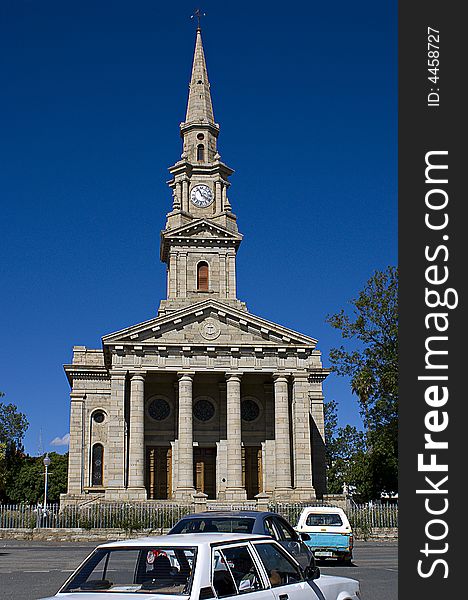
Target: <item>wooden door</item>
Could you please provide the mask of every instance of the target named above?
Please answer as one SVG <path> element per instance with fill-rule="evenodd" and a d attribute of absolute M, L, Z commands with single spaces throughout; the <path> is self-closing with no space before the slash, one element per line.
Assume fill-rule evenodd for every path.
<path fill-rule="evenodd" d="M 149 447 L 147 450 L 147 487 L 148 499 L 167 499 L 171 497 L 172 491 L 172 448 L 162 447 Z"/>
<path fill-rule="evenodd" d="M 200 491 L 207 494 L 209 499 L 216 499 L 216 448 L 206 448 L 194 447 L 194 479 L 196 491 Z"/>
<path fill-rule="evenodd" d="M 247 446 L 242 448 L 243 476 L 243 481 L 246 491 L 247 499 L 253 499 L 257 494 L 261 492 L 263 488 L 262 483 L 263 479 L 262 466 L 262 450 L 261 446 Z"/>

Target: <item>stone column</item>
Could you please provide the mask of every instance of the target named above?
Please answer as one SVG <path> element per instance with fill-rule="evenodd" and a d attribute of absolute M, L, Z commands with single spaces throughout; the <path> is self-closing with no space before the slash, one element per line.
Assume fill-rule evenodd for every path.
<path fill-rule="evenodd" d="M 220 298 L 227 298 L 226 285 L 226 251 L 221 248 L 219 254 L 219 292 Z"/>
<path fill-rule="evenodd" d="M 241 373 L 226 373 L 227 387 L 227 399 L 226 403 L 227 423 L 227 455 L 228 459 L 227 468 L 226 500 L 242 500 L 246 499 L 246 493 L 245 489 L 242 485 L 242 445 L 241 422 Z"/>
<path fill-rule="evenodd" d="M 227 257 L 227 278 L 228 284 L 227 297 L 231 299 L 236 299 L 236 258 L 234 250 L 228 250 Z"/>
<path fill-rule="evenodd" d="M 274 374 L 275 420 L 275 467 L 276 477 L 275 496 L 287 495 L 289 499 L 291 496 L 291 468 L 289 411 L 288 388 L 288 377 L 283 374 Z"/>
<path fill-rule="evenodd" d="M 294 483 L 294 494 L 296 499 L 307 501 L 316 497 L 312 481 L 312 463 L 309 420 L 309 397 L 308 393 L 309 389 L 308 376 L 308 372 L 297 372 L 293 374 L 293 399 L 292 406 L 293 428 Z"/>
<path fill-rule="evenodd" d="M 169 252 L 169 261 L 168 284 L 168 298 L 175 298 L 177 295 L 177 255 L 173 252 Z"/>
<path fill-rule="evenodd" d="M 83 486 L 84 440 L 85 425 L 84 412 L 85 392 L 70 392 L 71 401 L 70 426 L 68 481 L 68 495 L 79 495 L 83 493 Z"/>
<path fill-rule="evenodd" d="M 311 389 L 309 391 L 309 396 L 312 421 L 312 449 L 314 486 L 318 495 L 326 494 L 326 449 L 323 396 L 322 389 L 322 377 L 312 377 Z"/>
<path fill-rule="evenodd" d="M 125 418 L 124 414 L 125 406 L 125 391 L 126 373 L 122 372 L 113 372 L 111 375 L 111 396 L 109 410 L 108 443 L 104 450 L 104 461 L 107 466 L 107 481 L 104 482 L 106 488 L 105 499 L 115 500 L 119 500 L 125 497 Z"/>
<path fill-rule="evenodd" d="M 193 382 L 194 372 L 182 372 L 178 373 L 179 381 L 178 406 L 178 468 L 177 487 L 174 494 L 176 499 L 192 500 L 192 497 L 195 492 L 193 480 Z"/>
<path fill-rule="evenodd" d="M 185 178 L 182 182 L 182 210 L 185 212 L 189 212 L 189 180 Z"/>
<path fill-rule="evenodd" d="M 130 396 L 130 420 L 129 427 L 130 431 L 129 446 L 129 464 L 128 483 L 129 491 L 132 497 L 139 500 L 146 500 L 146 491 L 144 481 L 145 459 L 145 448 L 144 425 L 145 418 L 144 405 L 144 388 L 145 374 L 141 373 L 134 373 L 131 379 Z"/>
<path fill-rule="evenodd" d="M 221 187 L 222 185 L 221 181 L 216 181 L 215 184 L 215 212 L 218 213 L 222 211 L 222 191 Z"/>
<path fill-rule="evenodd" d="M 179 274 L 180 298 L 187 298 L 187 252 L 180 252 L 179 255 L 179 269 L 178 267 Z"/>

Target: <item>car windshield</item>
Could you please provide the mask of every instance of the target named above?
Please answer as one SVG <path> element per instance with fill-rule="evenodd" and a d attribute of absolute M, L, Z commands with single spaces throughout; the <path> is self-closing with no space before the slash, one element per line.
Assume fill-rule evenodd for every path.
<path fill-rule="evenodd" d="M 143 547 L 113 548 L 97 548 L 86 561 L 72 576 L 59 592 L 114 592 L 183 595 L 189 595 L 196 559 L 196 548 L 189 548 L 147 546 Z"/>
<path fill-rule="evenodd" d="M 324 513 L 320 514 L 314 513 L 316 514 L 309 514 L 307 518 L 306 524 L 309 526 L 342 526 L 343 524 L 342 520 L 339 514 L 333 513 Z"/>
<path fill-rule="evenodd" d="M 247 534 L 252 533 L 255 520 L 254 518 L 238 517 L 202 517 L 204 518 L 183 519 L 172 528 L 171 533 L 177 534 L 192 533 L 211 533 L 215 532 L 226 533 L 240 533 Z"/>

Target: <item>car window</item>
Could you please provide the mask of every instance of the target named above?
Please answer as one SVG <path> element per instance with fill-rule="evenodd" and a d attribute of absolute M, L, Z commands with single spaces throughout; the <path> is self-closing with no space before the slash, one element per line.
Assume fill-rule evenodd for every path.
<path fill-rule="evenodd" d="M 342 526 L 343 522 L 340 515 L 336 513 L 312 513 L 307 516 L 306 525 L 309 526 Z"/>
<path fill-rule="evenodd" d="M 197 518 L 195 519 L 183 519 L 172 528 L 171 533 L 211 533 L 215 532 L 226 533 L 252 533 L 255 520 L 251 518 Z"/>
<path fill-rule="evenodd" d="M 264 520 L 264 529 L 266 534 L 269 535 L 275 539 L 279 539 L 279 535 L 276 529 L 275 529 L 272 517 L 269 517 Z"/>
<path fill-rule="evenodd" d="M 287 523 L 283 520 L 279 518 L 275 518 L 275 523 L 279 531 L 281 541 L 297 541 L 298 537 L 296 533 L 292 527 Z"/>
<path fill-rule="evenodd" d="M 214 555 L 213 578 L 213 586 L 219 598 L 238 594 L 249 593 L 263 589 L 264 587 L 250 552 L 247 546 L 237 546 L 235 547 L 223 548 L 223 551 L 215 551 Z"/>
<path fill-rule="evenodd" d="M 73 575 L 60 592 L 123 592 L 127 593 L 140 592 L 177 595 L 189 593 L 196 559 L 196 548 L 149 547 L 133 548 L 98 548 Z"/>
<path fill-rule="evenodd" d="M 276 587 L 296 583 L 303 580 L 302 574 L 299 568 L 280 550 L 276 544 L 270 543 L 256 543 L 255 547 L 265 568 L 272 587 Z"/>
<path fill-rule="evenodd" d="M 213 587 L 219 599 L 229 596 L 236 595 L 237 591 L 231 571 L 227 564 L 227 563 L 220 551 L 215 551 L 213 555 L 213 576 L 212 574 Z"/>

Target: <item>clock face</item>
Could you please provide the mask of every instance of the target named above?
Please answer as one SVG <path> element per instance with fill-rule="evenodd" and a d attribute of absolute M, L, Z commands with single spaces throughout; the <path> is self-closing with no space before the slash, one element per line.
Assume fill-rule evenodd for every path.
<path fill-rule="evenodd" d="M 190 196 L 191 202 L 196 206 L 201 208 L 209 206 L 214 200 L 212 190 L 206 185 L 197 185 L 192 188 Z"/>

